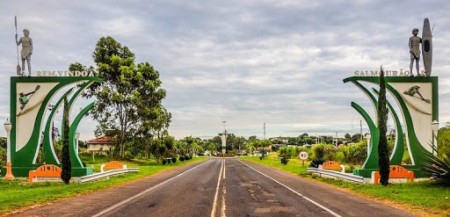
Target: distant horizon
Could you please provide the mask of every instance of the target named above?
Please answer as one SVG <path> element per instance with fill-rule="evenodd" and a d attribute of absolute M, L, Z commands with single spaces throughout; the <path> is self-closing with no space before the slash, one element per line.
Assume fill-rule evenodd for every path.
<path fill-rule="evenodd" d="M 248 137 L 253 135 L 263 139 L 263 123 L 266 123 L 266 137 L 291 136 L 305 132 L 316 134 L 353 134 L 359 132 L 359 121 L 363 120 L 363 134 L 369 131 L 361 115 L 351 107 L 350 102 L 356 102 L 373 116 L 374 112 L 369 99 L 352 84 L 344 84 L 343 79 L 354 76 L 356 71 L 379 71 L 381 65 L 387 70 L 402 72 L 409 70 L 410 57 L 408 43 L 412 28 L 418 28 L 421 37 L 424 18 L 429 18 L 433 31 L 433 70 L 431 76 L 439 76 L 439 111 L 441 127 L 450 121 L 450 55 L 450 19 L 448 15 L 450 5 L 437 2 L 354 1 L 336 2 L 318 1 L 314 2 L 265 0 L 261 1 L 166 1 L 160 0 L 111 3 L 103 0 L 88 3 L 75 1 L 67 2 L 42 1 L 36 2 L 19 0 L 12 2 L 0 2 L 1 22 L 0 43 L 0 81 L 0 123 L 5 122 L 9 115 L 9 76 L 16 76 L 17 56 L 14 40 L 15 31 L 14 16 L 17 16 L 19 37 L 23 28 L 29 29 L 34 46 L 31 62 L 33 76 L 37 76 L 37 71 L 66 71 L 71 63 L 77 62 L 89 66 L 95 66 L 92 56 L 95 46 L 100 37 L 111 36 L 134 53 L 137 62 L 150 62 L 159 72 L 163 87 L 168 93 L 162 104 L 173 114 L 168 133 L 178 139 L 191 135 L 195 137 L 213 137 L 223 130 L 223 120 L 227 121 L 226 128 L 237 135 Z M 80 122 L 79 131 L 83 140 L 94 138 L 95 123 L 89 116 Z M 79 99 L 73 108 L 83 107 L 93 100 Z M 4 128 L 0 126 L 0 136 L 6 135 Z M 55 124 L 60 124 L 61 117 L 57 117 Z M 424 65 L 420 62 L 421 71 Z"/>

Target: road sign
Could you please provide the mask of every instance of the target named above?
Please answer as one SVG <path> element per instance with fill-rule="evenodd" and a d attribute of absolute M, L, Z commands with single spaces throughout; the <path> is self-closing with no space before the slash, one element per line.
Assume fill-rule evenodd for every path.
<path fill-rule="evenodd" d="M 303 151 L 299 153 L 299 157 L 302 161 L 302 166 L 304 166 L 304 162 L 307 158 L 308 160 L 308 153 L 304 151 Z"/>
<path fill-rule="evenodd" d="M 299 157 L 301 160 L 305 160 L 308 159 L 308 153 L 303 151 L 299 153 Z"/>

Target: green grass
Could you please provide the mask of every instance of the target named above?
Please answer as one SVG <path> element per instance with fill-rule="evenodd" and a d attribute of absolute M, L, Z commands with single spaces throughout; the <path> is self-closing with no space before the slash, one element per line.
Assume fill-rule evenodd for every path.
<path fill-rule="evenodd" d="M 431 181 L 425 181 L 412 183 L 392 184 L 385 187 L 380 185 L 364 184 L 359 184 L 347 182 L 341 180 L 337 180 L 324 178 L 320 178 L 316 176 L 312 176 L 306 173 L 306 166 L 302 168 L 300 159 L 291 159 L 287 165 L 282 165 L 280 161 L 277 157 L 276 153 L 271 153 L 269 156 L 260 161 L 258 157 L 244 157 L 241 159 L 248 161 L 264 165 L 286 171 L 296 175 L 300 175 L 304 177 L 313 179 L 346 189 L 375 198 L 395 202 L 395 203 L 422 209 L 427 210 L 431 209 L 435 213 L 446 216 L 450 214 L 450 187 L 438 185 Z M 309 162 L 305 163 L 305 165 L 309 165 Z"/>
<path fill-rule="evenodd" d="M 321 181 L 334 185 L 352 190 L 353 191 L 381 199 L 386 199 L 401 204 L 406 204 L 426 208 L 430 208 L 436 210 L 441 210 L 441 211 L 450 209 L 450 188 L 436 184 L 430 181 L 417 182 L 413 183 L 391 184 L 386 186 L 367 184 L 356 184 L 338 180 L 320 178 Z"/>
<path fill-rule="evenodd" d="M 297 175 L 306 175 L 307 173 L 307 168 L 309 164 L 306 160 L 304 166 L 302 166 L 302 161 L 299 159 L 289 159 L 289 161 L 287 165 L 283 165 L 280 160 L 275 153 L 272 153 L 260 160 L 259 157 L 242 157 L 241 159 L 256 163 L 262 164 L 268 166 L 280 169 L 291 173 Z"/>
<path fill-rule="evenodd" d="M 198 157 L 191 160 L 182 162 L 178 161 L 176 163 L 167 165 L 159 165 L 152 161 L 146 161 L 140 160 L 125 162 L 129 168 L 139 168 L 139 173 L 129 173 L 125 175 L 118 176 L 108 179 L 100 180 L 96 182 L 86 183 L 72 183 L 68 185 L 57 182 L 47 182 L 28 184 L 27 180 L 23 179 L 8 181 L 0 180 L 0 214 L 4 214 L 13 210 L 38 204 L 45 203 L 80 194 L 84 194 L 119 185 L 130 181 L 135 180 L 161 172 L 185 165 L 206 160 L 206 157 Z M 93 166 L 99 170 L 102 160 L 93 164 L 87 164 L 87 166 Z"/>

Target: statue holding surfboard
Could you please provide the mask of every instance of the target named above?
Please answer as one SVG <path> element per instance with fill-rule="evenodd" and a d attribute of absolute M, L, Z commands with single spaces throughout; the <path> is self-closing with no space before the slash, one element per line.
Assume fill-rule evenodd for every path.
<path fill-rule="evenodd" d="M 413 36 L 409 37 L 410 60 L 410 77 L 414 77 L 413 73 L 413 69 L 414 61 L 416 62 L 416 66 L 417 76 L 421 76 L 419 69 L 419 62 L 421 53 L 420 48 L 422 48 L 423 58 L 423 62 L 426 76 L 431 76 L 432 62 L 432 32 L 428 18 L 425 18 L 424 21 L 422 35 L 421 39 L 418 35 L 419 31 L 416 27 L 412 31 Z"/>
<path fill-rule="evenodd" d="M 431 76 L 432 68 L 432 30 L 430 27 L 430 23 L 427 17 L 426 19 L 425 17 L 424 21 L 422 33 L 422 44 L 423 62 L 426 75 L 427 77 Z"/>

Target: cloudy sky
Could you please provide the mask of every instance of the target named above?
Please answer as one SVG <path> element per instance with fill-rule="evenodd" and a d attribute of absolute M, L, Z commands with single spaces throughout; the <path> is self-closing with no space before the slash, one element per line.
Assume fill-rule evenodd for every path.
<path fill-rule="evenodd" d="M 321 1 L 299 0 L 208 0 L 96 1 L 60 1 L 56 0 L 28 1 L 14 0 L 0 3 L 0 97 L 0 119 L 3 124 L 9 114 L 9 77 L 14 76 L 16 65 L 16 48 L 14 42 L 14 15 L 18 16 L 19 29 L 29 28 L 34 42 L 32 65 L 33 71 L 44 70 L 66 70 L 71 62 L 80 62 L 86 65 L 93 65 L 92 54 L 97 40 L 103 36 L 111 36 L 134 51 L 138 62 L 148 61 L 159 71 L 167 94 L 164 104 L 173 115 L 170 133 L 178 138 L 191 135 L 206 138 L 217 135 L 223 128 L 222 121 L 226 121 L 226 129 L 238 135 L 263 137 L 263 124 L 266 123 L 267 137 L 282 136 L 294 136 L 304 133 L 329 135 L 359 132 L 360 115 L 349 105 L 354 101 L 370 109 L 369 101 L 353 84 L 343 84 L 342 79 L 353 75 L 354 70 L 378 70 L 381 64 L 385 69 L 400 70 L 409 68 L 408 40 L 414 27 L 422 28 L 423 18 L 428 17 L 434 26 L 433 37 L 434 42 L 433 76 L 439 76 L 440 121 L 444 126 L 450 119 L 450 3 L 443 0 L 411 1 L 339 0 Z M 90 120 L 84 120 L 80 130 L 82 139 L 92 138 L 94 127 Z M 5 130 L 1 127 L 0 136 L 5 136 Z M 363 123 L 363 132 L 368 130 Z"/>

